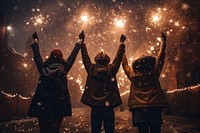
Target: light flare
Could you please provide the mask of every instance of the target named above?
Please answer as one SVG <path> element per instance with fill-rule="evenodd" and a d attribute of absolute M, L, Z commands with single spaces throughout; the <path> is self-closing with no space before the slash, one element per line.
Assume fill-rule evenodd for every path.
<path fill-rule="evenodd" d="M 82 15 L 81 17 L 81 21 L 85 23 L 87 23 L 89 21 L 88 16 L 89 15 Z"/>
<path fill-rule="evenodd" d="M 12 27 L 11 26 L 7 26 L 7 30 L 10 31 L 12 30 Z"/>
<path fill-rule="evenodd" d="M 155 23 L 157 23 L 161 20 L 161 16 L 158 14 L 154 14 L 152 17 L 152 21 Z"/>
<path fill-rule="evenodd" d="M 114 21 L 115 26 L 119 28 L 124 28 L 125 26 L 126 20 L 122 19 L 115 18 Z"/>

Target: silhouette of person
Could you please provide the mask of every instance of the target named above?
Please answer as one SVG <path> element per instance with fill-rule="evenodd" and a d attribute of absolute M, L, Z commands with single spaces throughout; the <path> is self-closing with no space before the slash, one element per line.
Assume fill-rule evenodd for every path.
<path fill-rule="evenodd" d="M 125 47 L 124 42 L 126 38 L 123 34 L 120 39 L 121 43 L 116 56 L 112 64 L 109 64 L 110 60 L 110 58 L 106 53 L 102 51 L 98 53 L 94 59 L 95 63 L 93 64 L 91 61 L 87 51 L 86 46 L 84 43 L 84 40 L 85 36 L 83 31 L 80 37 L 83 41 L 81 48 L 82 57 L 85 68 L 87 72 L 87 78 L 85 87 L 84 92 L 81 99 L 81 102 L 91 107 L 91 127 L 92 133 L 101 133 L 102 121 L 106 133 L 114 133 L 115 126 L 114 119 L 114 108 L 118 106 L 122 103 L 117 84 L 116 75 L 119 69 L 123 55 L 125 51 Z"/>
<path fill-rule="evenodd" d="M 43 61 L 42 57 L 41 57 L 38 44 L 39 40 L 36 31 L 32 36 L 34 42 L 31 46 L 33 51 L 35 64 L 36 64 L 38 71 L 40 75 L 36 91 L 32 99 L 32 101 L 29 108 L 28 115 L 29 116 L 37 117 L 39 122 L 40 133 L 59 133 L 60 131 L 61 126 L 63 118 L 63 117 L 72 115 L 70 97 L 68 88 L 68 84 L 66 76 L 73 64 L 81 47 L 81 43 L 76 43 L 76 44 L 70 55 L 66 61 L 65 59 L 64 61 L 62 52 L 58 49 L 53 49 L 55 50 L 51 51 L 50 56 L 46 61 Z"/>
<path fill-rule="evenodd" d="M 133 126 L 137 126 L 139 131 L 139 133 L 148 133 L 150 127 L 150 132 L 153 133 L 160 133 L 161 131 L 162 117 L 162 110 L 163 108 L 168 106 L 168 103 L 165 97 L 164 93 L 162 89 L 159 81 L 159 77 L 163 67 L 165 56 L 166 41 L 166 37 L 164 33 L 161 33 L 161 48 L 157 57 L 158 58 L 156 58 L 152 56 L 145 56 L 140 58 L 136 60 L 132 63 L 132 70 L 128 65 L 128 61 L 125 54 L 124 54 L 122 62 L 123 70 L 124 68 L 125 73 L 131 82 L 130 91 L 130 93 L 128 101 L 129 110 L 132 111 L 132 116 Z"/>

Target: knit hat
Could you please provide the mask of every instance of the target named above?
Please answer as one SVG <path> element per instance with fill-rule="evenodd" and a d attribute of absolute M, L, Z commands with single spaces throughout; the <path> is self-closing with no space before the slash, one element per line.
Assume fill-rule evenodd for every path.
<path fill-rule="evenodd" d="M 62 52 L 58 49 L 55 49 L 51 51 L 50 55 L 50 59 L 55 60 L 63 60 L 63 56 Z"/>
<path fill-rule="evenodd" d="M 96 56 L 94 60 L 95 60 L 96 64 L 101 65 L 106 65 L 110 62 L 110 58 L 105 52 L 101 51 L 102 52 L 99 52 Z"/>

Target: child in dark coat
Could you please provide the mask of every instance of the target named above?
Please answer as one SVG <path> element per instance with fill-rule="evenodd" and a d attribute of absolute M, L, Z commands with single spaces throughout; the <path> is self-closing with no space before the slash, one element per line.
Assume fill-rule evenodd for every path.
<path fill-rule="evenodd" d="M 128 66 L 128 62 L 125 54 L 124 54 L 122 62 L 123 70 L 124 68 L 125 73 L 131 82 L 130 91 L 130 93 L 128 101 L 129 110 L 132 111 L 133 125 L 138 127 L 139 133 L 148 133 L 149 127 L 151 133 L 160 133 L 161 131 L 162 117 L 162 110 L 163 108 L 168 106 L 168 103 L 165 97 L 164 93 L 162 89 L 159 81 L 159 77 L 163 67 L 165 56 L 166 41 L 166 37 L 164 33 L 161 33 L 161 48 L 157 57 L 149 56 L 142 57 L 136 60 L 132 63 L 132 69 Z"/>
<path fill-rule="evenodd" d="M 110 60 L 110 58 L 106 53 L 102 52 L 98 53 L 95 58 L 95 62 L 94 65 L 91 61 L 87 51 L 86 46 L 83 42 L 81 48 L 82 57 L 85 68 L 88 74 L 84 92 L 82 98 L 81 97 L 81 102 L 91 107 L 92 108 L 91 113 L 91 125 L 92 133 L 101 133 L 101 129 L 102 123 L 103 121 L 105 132 L 108 133 L 114 133 L 115 126 L 114 121 L 114 108 L 118 106 L 122 103 L 120 95 L 117 84 L 116 75 L 119 69 L 123 55 L 125 51 L 125 47 L 124 42 L 126 38 L 123 34 L 120 39 L 121 43 L 116 56 L 112 64 L 109 64 Z M 80 39 L 84 40 L 84 32 L 80 38 Z"/>

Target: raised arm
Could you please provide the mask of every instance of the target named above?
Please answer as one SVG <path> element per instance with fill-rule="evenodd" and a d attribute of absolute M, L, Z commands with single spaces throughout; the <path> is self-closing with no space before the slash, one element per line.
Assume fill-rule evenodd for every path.
<path fill-rule="evenodd" d="M 43 66 L 43 62 L 42 58 L 40 54 L 38 42 L 39 41 L 36 31 L 32 36 L 34 42 L 33 43 L 31 46 L 33 51 L 34 59 L 36 66 L 40 74 L 42 73 Z"/>
<path fill-rule="evenodd" d="M 85 35 L 83 30 L 79 35 L 79 38 L 82 44 L 81 47 L 81 51 L 83 63 L 88 74 L 90 68 L 92 64 L 92 63 L 88 54 L 86 46 L 84 42 Z"/>
<path fill-rule="evenodd" d="M 114 70 L 114 74 L 116 74 L 119 69 L 122 59 L 123 55 L 125 52 L 125 47 L 124 42 L 126 39 L 126 37 L 122 34 L 120 38 L 120 43 L 121 43 L 119 47 L 116 55 L 114 60 L 113 61 L 112 66 L 113 64 Z"/>
<path fill-rule="evenodd" d="M 79 42 L 77 43 L 76 43 L 69 57 L 68 58 L 66 62 L 65 60 L 65 68 L 66 72 L 70 72 L 69 71 L 71 68 L 74 62 L 81 47 L 81 43 Z"/>
<path fill-rule="evenodd" d="M 85 44 L 84 42 L 81 46 L 81 51 L 82 55 L 83 63 L 87 72 L 89 72 L 90 66 L 91 68 L 92 63 L 88 54 L 87 49 Z"/>
<path fill-rule="evenodd" d="M 162 31 L 161 33 L 161 44 L 159 52 L 157 58 L 156 56 L 156 61 L 155 68 L 158 72 L 159 76 L 161 72 L 164 64 L 165 55 L 166 43 L 166 36 Z"/>
<path fill-rule="evenodd" d="M 131 79 L 134 75 L 134 74 L 131 68 L 129 67 L 127 58 L 125 53 L 124 53 L 122 61 L 122 66 L 125 73 L 129 79 L 130 81 Z"/>

